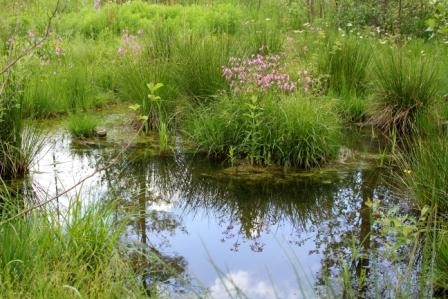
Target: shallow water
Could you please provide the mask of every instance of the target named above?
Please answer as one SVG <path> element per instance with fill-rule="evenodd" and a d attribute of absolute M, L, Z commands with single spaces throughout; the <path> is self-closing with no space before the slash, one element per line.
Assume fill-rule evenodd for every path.
<path fill-rule="evenodd" d="M 355 134 L 347 146 L 358 149 L 357 155 L 348 150 L 341 162 L 310 173 L 273 169 L 268 172 L 248 167 L 229 168 L 225 165 L 182 153 L 180 141 L 176 146 L 176 154 L 172 156 L 157 155 L 156 138 L 142 137 L 132 140 L 133 132 L 123 114 L 113 114 L 104 119 L 104 126 L 108 128 L 108 140 L 81 143 L 73 141 L 65 131 L 63 125 L 57 123 L 46 128 L 49 138 L 39 161 L 33 168 L 31 179 L 33 188 L 40 198 L 54 196 L 90 174 L 96 173 L 74 190 L 52 202 L 52 207 L 64 210 L 76 196 L 85 201 L 106 201 L 111 197 L 120 199 L 117 215 L 136 210 L 123 239 L 132 248 L 148 248 L 175 272 L 158 276 L 161 283 L 160 291 L 170 297 L 194 297 L 198 294 L 215 298 L 228 298 L 227 290 L 235 283 L 249 298 L 311 298 L 325 291 L 324 277 L 329 274 L 336 278 L 340 270 L 340 261 L 351 258 L 357 262 L 349 266 L 355 277 L 361 269 L 374 269 L 394 280 L 390 261 L 378 259 L 376 253 L 381 252 L 382 236 L 376 234 L 371 213 L 366 204 L 373 199 L 379 199 L 383 208 L 394 207 L 400 202 L 386 183 L 385 172 L 375 155 L 380 147 L 378 140 Z M 110 169 L 95 174 L 124 148 L 126 148 Z M 355 259 L 353 243 L 368 252 L 367 256 Z"/>

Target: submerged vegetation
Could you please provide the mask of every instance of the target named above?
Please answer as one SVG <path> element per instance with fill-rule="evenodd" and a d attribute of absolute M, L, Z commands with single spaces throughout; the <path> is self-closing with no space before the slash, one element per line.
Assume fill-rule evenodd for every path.
<path fill-rule="evenodd" d="M 377 286 L 370 267 L 364 263 L 370 249 L 370 234 L 374 226 L 399 244 L 388 249 L 388 260 L 403 260 L 403 251 L 418 280 L 410 294 L 444 297 L 448 292 L 448 245 L 446 228 L 448 204 L 447 78 L 448 1 L 444 0 L 430 1 L 295 1 L 256 0 L 109 1 L 93 1 L 0 0 L 0 181 L 5 181 L 0 201 L 0 297 L 47 297 L 133 297 L 156 296 L 144 284 L 161 273 L 138 272 L 119 240 L 126 230 L 126 215 L 117 223 L 107 205 L 80 206 L 74 199 L 61 221 L 44 203 L 27 209 L 27 192 L 18 191 L 14 195 L 7 190 L 29 174 L 36 159 L 48 142 L 35 123 L 47 119 L 62 119 L 74 138 L 92 138 L 99 121 L 95 112 L 121 102 L 133 118 L 126 125 L 133 134 L 145 133 L 144 139 L 155 137 L 160 157 L 192 152 L 206 155 L 222 165 L 259 172 L 282 169 L 283 173 L 299 170 L 311 176 L 328 168 L 345 168 L 356 154 L 346 147 L 346 132 L 369 127 L 372 141 L 384 136 L 387 143 L 382 157 L 392 156 L 387 166 L 401 199 L 409 202 L 413 210 L 404 216 L 388 213 L 374 216 L 372 212 L 378 203 L 370 200 L 375 194 L 362 195 L 360 215 L 364 227 L 351 257 L 344 256 L 336 280 L 329 268 L 322 271 L 331 296 L 366 297 L 366 287 Z M 381 294 L 402 295 L 398 273 L 391 286 Z M 140 145 L 138 141 L 123 146 L 122 153 Z M 97 168 L 103 172 L 122 157 L 116 156 L 109 165 Z M 59 200 L 58 181 L 55 177 L 56 197 L 48 201 Z M 361 176 L 361 193 L 368 189 Z M 386 172 L 382 158 L 379 166 Z M 53 155 L 55 172 L 58 163 Z"/>

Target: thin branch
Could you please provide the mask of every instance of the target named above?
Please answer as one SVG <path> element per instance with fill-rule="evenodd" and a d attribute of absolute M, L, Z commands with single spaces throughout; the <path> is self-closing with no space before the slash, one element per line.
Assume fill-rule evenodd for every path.
<path fill-rule="evenodd" d="M 23 58 L 27 56 L 31 53 L 37 48 L 45 42 L 48 38 L 50 34 L 53 20 L 56 16 L 59 9 L 60 4 L 60 0 L 57 0 L 56 6 L 55 7 L 48 19 L 44 34 L 41 38 L 35 40 L 33 44 L 24 50 L 17 56 L 7 63 L 5 67 L 0 71 L 0 75 L 2 75 L 7 72 L 19 61 Z M 4 85 L 2 89 L 1 91 L 3 91 Z"/>
<path fill-rule="evenodd" d="M 131 138 L 122 150 L 112 159 L 110 163 L 103 167 L 96 170 L 73 185 L 57 195 L 42 202 L 25 209 L 19 212 L 15 215 L 0 222 L 0 226 L 1 226 L 13 220 L 34 210 L 42 207 L 57 199 L 73 190 L 77 187 L 83 184 L 84 182 L 93 177 L 97 174 L 108 169 L 114 165 L 119 161 L 119 157 L 126 152 L 135 140 L 138 135 L 143 131 L 144 125 L 142 124 L 139 128 L 135 135 Z"/>

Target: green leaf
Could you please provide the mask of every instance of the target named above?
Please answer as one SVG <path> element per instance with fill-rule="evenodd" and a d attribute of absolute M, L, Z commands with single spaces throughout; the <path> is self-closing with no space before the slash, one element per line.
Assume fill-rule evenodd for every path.
<path fill-rule="evenodd" d="M 141 106 L 138 104 L 133 104 L 135 105 L 130 105 L 128 108 L 134 111 L 138 111 L 136 110 L 140 109 Z"/>

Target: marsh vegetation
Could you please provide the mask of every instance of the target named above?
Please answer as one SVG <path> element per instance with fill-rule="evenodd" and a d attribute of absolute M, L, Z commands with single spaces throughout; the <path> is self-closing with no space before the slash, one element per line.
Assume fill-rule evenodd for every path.
<path fill-rule="evenodd" d="M 0 0 L 0 247 L 0 297 L 59 298 L 63 297 L 110 298 L 134 297 L 289 298 L 373 298 L 446 297 L 448 293 L 448 189 L 448 110 L 446 72 L 448 68 L 448 1 L 366 1 L 182 0 L 178 1 Z"/>

